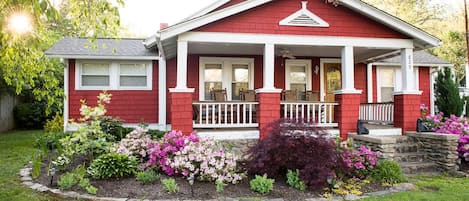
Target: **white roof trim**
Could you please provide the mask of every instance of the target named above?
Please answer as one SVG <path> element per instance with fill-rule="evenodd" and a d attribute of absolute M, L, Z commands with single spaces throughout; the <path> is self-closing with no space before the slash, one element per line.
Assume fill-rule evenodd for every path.
<path fill-rule="evenodd" d="M 182 20 L 182 22 L 185 21 L 199 17 L 208 13 L 225 4 L 231 1 L 229 0 L 219 0 L 215 2 L 200 10 L 193 14 Z"/>
<path fill-rule="evenodd" d="M 441 64 L 423 63 L 415 63 L 412 65 L 422 67 L 452 67 L 455 65 L 451 64 Z M 370 64 L 377 66 L 399 66 L 402 64 L 398 63 L 393 63 L 379 62 L 375 62 Z"/>
<path fill-rule="evenodd" d="M 46 56 L 53 58 L 73 59 L 97 59 L 101 60 L 105 59 L 116 60 L 158 60 L 161 58 L 158 56 L 105 56 L 85 55 L 63 55 L 51 54 Z"/>
<path fill-rule="evenodd" d="M 297 26 L 318 27 L 329 27 L 329 24 L 325 21 L 316 15 L 311 12 L 311 11 L 307 9 L 307 1 L 302 1 L 302 8 L 279 22 L 279 25 L 290 26 Z"/>

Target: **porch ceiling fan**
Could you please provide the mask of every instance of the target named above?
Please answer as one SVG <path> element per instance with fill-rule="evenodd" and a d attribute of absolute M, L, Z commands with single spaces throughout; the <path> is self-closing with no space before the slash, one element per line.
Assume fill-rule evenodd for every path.
<path fill-rule="evenodd" d="M 284 58 L 293 59 L 297 58 L 289 51 L 291 50 L 284 49 L 280 49 L 280 55 Z"/>

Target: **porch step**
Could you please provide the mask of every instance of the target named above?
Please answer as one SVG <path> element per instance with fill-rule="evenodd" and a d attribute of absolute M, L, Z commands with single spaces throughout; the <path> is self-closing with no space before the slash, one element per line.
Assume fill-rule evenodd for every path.
<path fill-rule="evenodd" d="M 420 144 L 416 143 L 400 143 L 395 146 L 396 152 L 397 153 L 406 153 L 413 152 L 417 152 L 423 147 Z"/>
<path fill-rule="evenodd" d="M 424 162 L 426 159 L 426 154 L 414 152 L 415 153 L 399 153 L 394 156 L 394 160 L 400 163 L 411 162 Z"/>
<path fill-rule="evenodd" d="M 400 128 L 386 128 L 384 129 L 369 129 L 369 135 L 387 136 L 396 135 L 401 135 L 402 133 L 402 129 Z"/>
<path fill-rule="evenodd" d="M 432 162 L 402 162 L 400 163 L 403 173 L 406 174 L 415 174 L 426 173 L 424 174 L 430 173 L 434 173 L 438 172 L 438 170 L 436 164 Z"/>

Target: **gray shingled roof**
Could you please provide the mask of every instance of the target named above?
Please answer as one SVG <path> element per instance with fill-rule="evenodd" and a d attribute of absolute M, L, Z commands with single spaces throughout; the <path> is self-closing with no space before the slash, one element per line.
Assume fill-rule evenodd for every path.
<path fill-rule="evenodd" d="M 449 62 L 433 55 L 422 50 L 420 51 L 415 51 L 414 54 L 414 64 L 428 64 L 437 65 L 449 66 L 453 65 Z M 397 56 L 385 59 L 376 62 L 383 63 L 388 63 L 393 64 L 402 62 L 401 61 L 401 56 L 399 55 Z"/>
<path fill-rule="evenodd" d="M 59 41 L 53 46 L 44 53 L 52 57 L 71 58 L 123 58 L 127 59 L 131 58 L 142 59 L 153 59 L 157 58 L 158 54 L 156 49 L 147 49 L 143 44 L 144 39 L 128 39 L 124 38 L 120 39 L 110 39 L 100 38 L 95 41 L 96 46 L 94 49 L 91 44 L 87 38 L 72 38 L 68 37 Z"/>

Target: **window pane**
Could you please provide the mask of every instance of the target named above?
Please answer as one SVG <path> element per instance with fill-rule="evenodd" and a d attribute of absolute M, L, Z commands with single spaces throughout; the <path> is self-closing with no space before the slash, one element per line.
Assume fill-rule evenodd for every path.
<path fill-rule="evenodd" d="M 235 82 L 248 82 L 249 78 L 249 76 L 248 65 L 242 65 L 237 64 L 233 65 L 233 75 L 232 81 Z"/>
<path fill-rule="evenodd" d="M 306 75 L 305 66 L 291 66 L 290 69 L 290 82 L 293 83 L 306 83 Z"/>
<path fill-rule="evenodd" d="M 109 86 L 109 76 L 90 75 L 89 75 L 82 75 L 82 86 Z"/>
<path fill-rule="evenodd" d="M 238 83 L 232 83 L 232 100 L 241 100 L 239 92 L 241 89 L 246 90 L 248 89 L 248 83 L 240 82 Z"/>
<path fill-rule="evenodd" d="M 381 87 L 381 102 L 391 102 L 393 101 L 393 97 L 394 87 Z"/>
<path fill-rule="evenodd" d="M 120 76 L 120 86 L 127 86 L 142 87 L 146 87 L 147 85 L 147 77 L 145 76 Z"/>
<path fill-rule="evenodd" d="M 204 88 L 205 92 L 204 97 L 205 95 L 205 100 L 211 100 L 210 91 L 212 89 L 222 89 L 222 83 L 220 82 L 205 82 Z"/>
<path fill-rule="evenodd" d="M 120 74 L 123 75 L 146 75 L 146 66 L 143 64 L 120 64 Z"/>
<path fill-rule="evenodd" d="M 381 67 L 380 72 L 380 76 L 381 86 L 392 87 L 394 86 L 394 70 L 392 69 L 382 69 Z"/>
<path fill-rule="evenodd" d="M 206 63 L 204 72 L 205 76 L 205 82 L 221 82 L 222 80 L 222 71 L 221 64 L 207 64 Z"/>
<path fill-rule="evenodd" d="M 83 64 L 82 67 L 82 72 L 80 72 L 84 75 L 109 75 L 109 65 L 107 64 Z"/>

